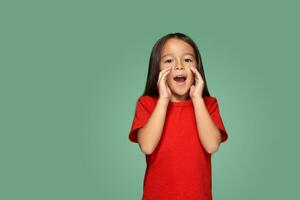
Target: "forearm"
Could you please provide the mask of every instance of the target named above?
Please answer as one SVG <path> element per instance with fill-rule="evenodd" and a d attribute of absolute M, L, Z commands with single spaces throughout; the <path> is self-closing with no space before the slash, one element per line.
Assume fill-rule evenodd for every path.
<path fill-rule="evenodd" d="M 147 154 L 151 154 L 159 142 L 161 137 L 164 125 L 168 104 L 168 100 L 162 99 L 159 98 L 155 107 L 151 115 L 148 120 L 143 127 L 139 129 L 137 137 L 138 137 L 138 141 L 143 152 Z"/>
<path fill-rule="evenodd" d="M 211 154 L 217 151 L 218 148 L 220 143 L 221 137 L 220 131 L 211 118 L 209 113 L 205 105 L 204 99 L 199 97 L 200 98 L 196 98 L 192 99 L 194 107 L 195 115 L 197 126 L 199 137 L 204 148 L 207 152 Z"/>

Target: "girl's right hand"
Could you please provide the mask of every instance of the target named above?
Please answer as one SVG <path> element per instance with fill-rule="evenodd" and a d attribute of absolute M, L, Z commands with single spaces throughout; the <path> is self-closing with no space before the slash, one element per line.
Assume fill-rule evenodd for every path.
<path fill-rule="evenodd" d="M 167 79 L 167 75 L 170 73 L 171 69 L 171 67 L 170 66 L 165 69 L 161 71 L 160 71 L 157 83 L 157 85 L 159 93 L 159 98 L 165 98 L 169 100 L 170 100 L 171 96 L 171 91 L 167 84 L 166 79 Z"/>

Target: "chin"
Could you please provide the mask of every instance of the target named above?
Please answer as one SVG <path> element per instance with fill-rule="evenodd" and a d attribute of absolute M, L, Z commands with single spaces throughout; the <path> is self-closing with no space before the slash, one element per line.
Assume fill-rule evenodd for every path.
<path fill-rule="evenodd" d="M 179 83 L 173 80 L 170 81 L 172 82 L 168 85 L 170 85 L 170 89 L 173 94 L 173 95 L 178 96 L 183 96 L 181 97 L 186 96 L 188 99 L 189 97 L 189 91 L 192 84 L 191 81 L 187 80 L 184 81 Z"/>

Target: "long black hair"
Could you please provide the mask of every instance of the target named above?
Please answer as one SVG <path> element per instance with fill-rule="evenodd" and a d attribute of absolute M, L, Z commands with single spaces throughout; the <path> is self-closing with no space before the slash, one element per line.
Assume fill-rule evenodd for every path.
<path fill-rule="evenodd" d="M 193 40 L 188 36 L 182 33 L 177 32 L 175 33 L 170 33 L 160 38 L 155 44 L 152 49 L 150 57 L 146 85 L 142 96 L 146 95 L 154 97 L 159 97 L 159 94 L 157 86 L 158 76 L 160 71 L 159 70 L 160 61 L 162 49 L 167 40 L 171 38 L 177 38 L 182 40 L 190 45 L 191 45 L 194 50 L 194 55 L 195 53 L 197 63 L 196 67 L 200 73 L 204 82 L 204 86 L 202 94 L 202 97 L 209 96 L 210 96 L 208 89 L 201 58 L 199 50 L 197 46 Z"/>

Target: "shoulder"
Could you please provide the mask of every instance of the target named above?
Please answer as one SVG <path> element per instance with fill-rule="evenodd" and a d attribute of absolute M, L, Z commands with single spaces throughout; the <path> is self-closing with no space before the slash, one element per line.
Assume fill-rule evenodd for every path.
<path fill-rule="evenodd" d="M 218 101 L 216 97 L 212 96 L 206 96 L 205 98 L 204 96 L 204 101 L 206 106 L 209 110 L 214 109 L 217 107 L 218 107 Z"/>
<path fill-rule="evenodd" d="M 203 97 L 206 104 L 217 103 L 217 98 L 213 96 L 207 96 Z"/>
<path fill-rule="evenodd" d="M 140 96 L 138 99 L 137 103 L 145 108 L 150 111 L 152 111 L 154 109 L 157 99 L 157 98 L 150 96 L 146 95 L 144 96 Z"/>

